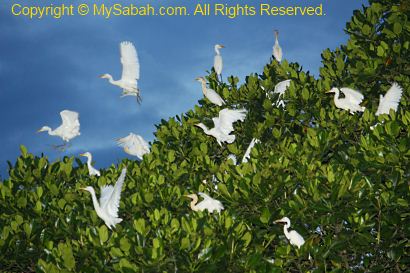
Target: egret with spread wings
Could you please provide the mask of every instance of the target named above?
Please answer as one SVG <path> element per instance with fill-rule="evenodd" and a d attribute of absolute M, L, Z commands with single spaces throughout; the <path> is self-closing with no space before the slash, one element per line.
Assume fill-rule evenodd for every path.
<path fill-rule="evenodd" d="M 352 115 L 356 112 L 363 112 L 365 109 L 365 107 L 359 105 L 363 101 L 364 97 L 361 93 L 355 90 L 348 88 L 341 88 L 340 90 L 337 88 L 332 88 L 331 90 L 326 93 L 335 93 L 334 100 L 335 106 L 338 108 L 349 111 Z M 340 92 L 340 91 L 344 94 L 345 98 L 339 98 Z"/>
<path fill-rule="evenodd" d="M 137 81 L 139 80 L 140 76 L 140 66 L 136 48 L 131 42 L 125 41 L 120 43 L 120 49 L 122 68 L 122 75 L 120 80 L 113 80 L 113 77 L 109 74 L 104 74 L 99 77 L 103 78 L 108 79 L 111 84 L 118 86 L 123 89 L 121 97 L 128 96 L 136 96 L 139 104 L 141 101 L 140 91 L 137 85 Z"/>
<path fill-rule="evenodd" d="M 149 153 L 150 151 L 149 144 L 139 135 L 133 134 L 135 133 L 131 133 L 127 136 L 122 138 L 117 139 L 117 144 L 120 146 L 124 147 L 124 151 L 129 154 L 135 156 L 136 156 L 140 159 L 142 159 L 143 155 Z"/>
<path fill-rule="evenodd" d="M 209 210 L 207 211 L 211 213 L 216 210 L 219 214 L 224 208 L 222 204 L 219 200 L 214 199 L 207 195 L 207 194 L 200 192 L 199 194 L 203 199 L 201 202 L 197 203 L 198 201 L 198 196 L 195 194 L 190 194 L 185 196 L 188 197 L 192 199 L 191 203 L 190 204 L 190 208 L 194 211 L 200 211 Z"/>

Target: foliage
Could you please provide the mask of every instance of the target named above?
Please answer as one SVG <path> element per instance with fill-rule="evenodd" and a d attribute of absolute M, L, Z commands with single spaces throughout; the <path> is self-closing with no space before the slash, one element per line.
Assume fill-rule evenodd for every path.
<path fill-rule="evenodd" d="M 410 126 L 409 98 L 410 92 L 410 39 L 409 6 L 407 1 L 371 1 L 371 6 L 355 12 L 346 29 L 350 36 L 348 43 L 333 51 L 325 50 L 319 80 L 305 72 L 295 63 L 273 61 L 265 67 L 262 75 L 249 75 L 240 87 L 237 78 L 231 76 L 228 83 L 219 83 L 214 72 L 209 75 L 210 86 L 222 95 L 229 108 L 248 108 L 246 122 L 235 124 L 236 142 L 222 147 L 194 125 L 199 122 L 211 123 L 210 118 L 216 116 L 220 108 L 202 100 L 193 110 L 158 124 L 151 150 L 140 162 L 125 160 L 119 165 L 102 170 L 101 178 L 89 177 L 86 165 L 77 159 L 67 157 L 51 164 L 46 157 L 34 157 L 21 145 L 21 155 L 14 165 L 10 164 L 9 177 L 0 184 L 0 271 L 5 272 L 214 272 L 221 270 L 225 272 L 404 272 L 410 263 L 409 168 Z M 93 209 L 89 193 L 77 191 L 87 185 L 98 186 L 114 183 L 125 165 L 128 169 L 120 205 L 120 216 L 125 220 L 112 231 L 108 230 Z M 325 94 L 332 86 L 356 88 L 364 94 L 366 110 L 363 114 L 352 115 L 333 106 L 332 95 Z M 202 191 L 222 201 L 226 209 L 219 215 L 191 211 L 185 194 Z M 398 112 L 375 117 L 379 95 L 385 93 L 394 80 L 405 89 Z M 304 236 L 307 243 L 299 250 L 290 245 L 283 235 L 282 227 L 272 222 L 286 215 L 292 220 L 292 226 Z M 277 82 L 290 78 L 292 82 L 285 95 L 286 111 L 275 106 L 277 96 L 270 92 Z M 254 147 L 249 162 L 235 166 L 226 158 L 231 152 L 241 159 L 253 136 L 262 141 Z M 377 121 L 382 124 L 370 130 Z M 214 177 L 219 181 L 216 190 Z"/>

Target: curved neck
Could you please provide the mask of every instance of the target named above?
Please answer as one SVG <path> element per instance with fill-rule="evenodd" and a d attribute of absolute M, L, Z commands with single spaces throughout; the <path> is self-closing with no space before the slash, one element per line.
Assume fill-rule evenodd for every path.
<path fill-rule="evenodd" d="M 290 223 L 288 226 L 288 223 L 286 223 L 283 228 L 284 233 L 286 238 L 289 238 L 289 233 L 288 228 L 290 227 Z"/>
<path fill-rule="evenodd" d="M 92 156 L 90 155 L 88 156 L 87 157 L 87 165 L 89 166 L 93 166 L 91 164 L 92 160 Z"/>
<path fill-rule="evenodd" d="M 201 81 L 202 94 L 203 93 L 205 95 L 207 88 L 206 83 L 203 81 Z"/>
<path fill-rule="evenodd" d="M 215 48 L 215 53 L 218 55 L 220 55 L 220 52 L 218 47 L 216 45 L 215 47 L 214 50 Z"/>
<path fill-rule="evenodd" d="M 278 39 L 278 35 L 279 35 L 277 31 L 275 31 L 275 42 L 278 46 L 279 42 Z"/>
<path fill-rule="evenodd" d="M 203 129 L 203 130 L 207 135 L 209 133 L 209 129 L 203 124 L 201 123 L 197 125 L 199 126 L 199 127 Z"/>
<path fill-rule="evenodd" d="M 49 135 L 55 135 L 55 133 L 50 127 L 46 126 L 44 127 L 46 128 L 44 128 L 46 132 L 48 132 Z"/>
<path fill-rule="evenodd" d="M 190 204 L 190 208 L 194 211 L 198 211 L 198 208 L 196 206 L 197 201 L 198 203 L 198 199 L 197 195 L 194 195 L 192 200 Z"/>
<path fill-rule="evenodd" d="M 114 81 L 112 76 L 109 74 L 107 74 L 108 80 L 111 84 L 114 84 L 118 81 Z"/>
<path fill-rule="evenodd" d="M 92 199 L 94 207 L 96 211 L 97 215 L 99 215 L 101 211 L 101 208 L 96 197 L 96 195 L 94 190 L 93 188 L 91 192 L 90 190 L 90 192 Z"/>
<path fill-rule="evenodd" d="M 339 98 L 340 92 L 338 88 L 337 88 L 333 91 L 335 91 L 334 101 L 336 102 Z"/>

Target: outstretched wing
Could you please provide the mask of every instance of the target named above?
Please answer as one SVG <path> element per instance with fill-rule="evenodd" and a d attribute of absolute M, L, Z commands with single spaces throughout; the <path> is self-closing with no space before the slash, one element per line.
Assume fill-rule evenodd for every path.
<path fill-rule="evenodd" d="M 212 213 L 215 210 L 219 212 L 224 209 L 224 208 L 222 204 L 219 200 L 214 199 L 207 195 L 207 194 L 200 192 L 199 194 L 204 200 L 197 204 L 196 207 L 201 211 L 205 210 L 205 209 Z"/>
<path fill-rule="evenodd" d="M 136 79 L 137 81 L 140 77 L 140 67 L 137 52 L 135 47 L 131 42 L 125 41 L 120 43 L 120 48 L 122 68 L 122 75 L 121 80 L 127 82 L 131 84 L 136 84 Z"/>
<path fill-rule="evenodd" d="M 280 95 L 278 96 L 283 96 L 283 95 L 288 87 L 290 86 L 291 80 L 285 80 L 283 81 L 282 81 L 275 85 L 274 89 L 274 93 L 278 93 Z"/>
<path fill-rule="evenodd" d="M 346 99 L 347 99 L 352 103 L 356 105 L 358 105 L 363 101 L 364 97 L 361 93 L 355 90 L 348 88 L 341 88 L 340 91 L 344 93 Z"/>
<path fill-rule="evenodd" d="M 131 133 L 127 136 L 122 138 L 117 139 L 117 144 L 122 147 L 126 147 L 130 145 L 132 141 L 133 137 L 133 135 L 135 134 Z"/>
<path fill-rule="evenodd" d="M 250 154 L 252 149 L 256 143 L 259 143 L 259 140 L 255 138 L 253 138 L 246 151 L 242 160 L 242 163 L 247 163 L 250 158 Z"/>
<path fill-rule="evenodd" d="M 219 128 L 224 134 L 228 135 L 234 130 L 233 125 L 234 122 L 238 121 L 242 121 L 245 119 L 247 111 L 246 109 L 233 110 L 225 108 L 219 112 L 219 116 L 220 117 L 211 119 L 214 121 L 215 127 Z"/>
<path fill-rule="evenodd" d="M 389 114 L 390 109 L 392 109 L 397 112 L 397 108 L 401 98 L 403 90 L 402 89 L 397 83 L 393 83 L 391 87 L 387 92 L 384 97 L 380 95 L 380 100 L 378 108 L 376 114 L 377 116 L 381 114 Z"/>
<path fill-rule="evenodd" d="M 118 211 L 122 186 L 123 186 L 126 174 L 126 168 L 124 168 L 121 173 L 121 174 L 112 190 L 111 194 L 108 199 L 102 207 L 107 213 L 113 217 L 118 217 Z"/>
<path fill-rule="evenodd" d="M 79 118 L 79 114 L 76 112 L 68 110 L 64 110 L 60 112 L 60 114 L 62 121 L 62 126 L 66 128 L 80 127 Z"/>
<path fill-rule="evenodd" d="M 99 202 L 100 202 L 100 207 L 105 207 L 107 202 L 110 198 L 114 189 L 115 188 L 111 185 L 105 185 L 107 186 L 103 186 L 100 188 L 101 190 Z"/>

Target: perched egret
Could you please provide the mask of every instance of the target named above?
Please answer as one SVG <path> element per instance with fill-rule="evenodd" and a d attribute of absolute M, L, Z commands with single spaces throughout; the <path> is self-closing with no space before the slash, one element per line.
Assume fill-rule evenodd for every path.
<path fill-rule="evenodd" d="M 387 92 L 383 98 L 383 95 L 380 95 L 380 99 L 378 108 L 375 114 L 377 116 L 381 114 L 389 114 L 390 109 L 397 111 L 398 105 L 400 101 L 402 94 L 403 90 L 402 89 L 397 83 L 393 83 L 391 87 Z"/>
<path fill-rule="evenodd" d="M 100 176 L 100 171 L 96 169 L 91 165 L 92 161 L 92 156 L 90 152 L 87 152 L 79 155 L 82 156 L 87 157 L 87 165 L 90 177 L 91 176 L 95 176 L 93 175 Z"/>
<path fill-rule="evenodd" d="M 117 144 L 120 146 L 124 147 L 124 151 L 129 154 L 137 157 L 142 160 L 143 155 L 149 153 L 150 151 L 148 143 L 139 135 L 133 134 L 135 133 L 131 133 L 127 136 L 122 138 L 117 139 Z"/>
<path fill-rule="evenodd" d="M 284 217 L 280 219 L 273 222 L 276 223 L 285 223 L 283 230 L 286 238 L 290 241 L 291 244 L 297 246 L 299 249 L 305 242 L 305 241 L 301 235 L 296 231 L 294 230 L 288 231 L 288 229 L 290 226 L 291 225 L 290 220 L 288 217 Z"/>
<path fill-rule="evenodd" d="M 214 104 L 220 106 L 221 106 L 226 103 L 225 102 L 215 90 L 211 89 L 206 86 L 206 82 L 205 78 L 201 77 L 197 77 L 196 80 L 201 83 L 202 91 L 205 97 Z"/>
<path fill-rule="evenodd" d="M 122 75 L 120 80 L 115 81 L 110 74 L 104 74 L 99 77 L 103 78 L 108 79 L 111 84 L 118 86 L 123 89 L 121 97 L 128 96 L 137 96 L 137 102 L 141 103 L 140 89 L 137 86 L 137 82 L 140 77 L 140 66 L 136 49 L 134 45 L 131 42 L 125 41 L 120 43 L 120 49 L 122 68 Z"/>
<path fill-rule="evenodd" d="M 68 142 L 75 137 L 80 135 L 80 129 L 79 114 L 76 112 L 68 110 L 64 110 L 60 112 L 60 115 L 62 120 L 62 124 L 57 128 L 53 130 L 49 127 L 48 126 L 44 126 L 36 132 L 40 132 L 47 131 L 49 135 L 61 137 L 65 143 L 65 144 L 58 146 L 59 147 L 64 147 L 66 144 Z"/>
<path fill-rule="evenodd" d="M 237 121 L 242 121 L 245 119 L 247 111 L 244 109 L 236 110 L 226 109 L 219 111 L 219 117 L 212 118 L 214 124 L 214 128 L 209 129 L 201 123 L 195 125 L 202 128 L 205 134 L 215 137 L 219 145 L 222 146 L 222 143 L 226 142 L 229 143 L 233 143 L 235 139 L 235 135 L 229 135 L 234 130 L 233 123 Z"/>
<path fill-rule="evenodd" d="M 92 199 L 94 207 L 98 216 L 104 221 L 108 228 L 112 229 L 116 224 L 121 223 L 122 219 L 118 217 L 118 210 L 120 201 L 122 186 L 123 186 L 126 174 L 126 168 L 124 168 L 114 187 L 111 185 L 101 187 L 101 193 L 99 203 L 98 201 L 93 187 L 89 186 L 80 189 L 90 192 Z"/>
<path fill-rule="evenodd" d="M 341 109 L 350 111 L 351 115 L 358 111 L 362 113 L 365 109 L 365 107 L 360 106 L 360 104 L 363 100 L 364 96 L 359 92 L 355 90 L 348 88 L 343 88 L 339 89 L 334 87 L 329 91 L 325 93 L 335 93 L 334 100 L 335 105 L 336 107 Z M 346 96 L 343 98 L 339 98 L 340 91 Z"/>
<path fill-rule="evenodd" d="M 223 60 L 219 50 L 223 48 L 224 48 L 224 46 L 219 44 L 216 44 L 214 48 L 216 54 L 214 58 L 214 69 L 216 73 L 221 79 L 222 82 L 222 78 L 221 74 L 223 66 Z"/>
<path fill-rule="evenodd" d="M 192 199 L 191 203 L 190 204 L 190 208 L 194 211 L 200 211 L 209 210 L 207 211 L 211 213 L 216 210 L 219 214 L 224 208 L 222 204 L 219 200 L 214 199 L 207 195 L 207 194 L 200 192 L 199 194 L 204 200 L 198 203 L 198 196 L 195 194 L 190 194 L 185 196 L 188 197 Z"/>
<path fill-rule="evenodd" d="M 247 163 L 250 158 L 250 155 L 251 151 L 255 144 L 259 143 L 261 141 L 257 140 L 259 139 L 253 138 L 246 151 L 243 157 L 242 162 L 243 163 Z"/>
<path fill-rule="evenodd" d="M 274 90 L 273 92 L 279 94 L 277 104 L 276 102 L 276 106 L 280 106 L 283 107 L 285 106 L 284 101 L 280 99 L 284 94 L 288 87 L 290 86 L 291 80 L 284 80 L 275 85 Z"/>
<path fill-rule="evenodd" d="M 283 53 L 282 54 L 282 49 L 279 44 L 278 38 L 279 34 L 279 32 L 278 30 L 274 30 L 275 38 L 275 43 L 273 47 L 273 55 L 275 59 L 279 62 L 281 62 Z"/>

